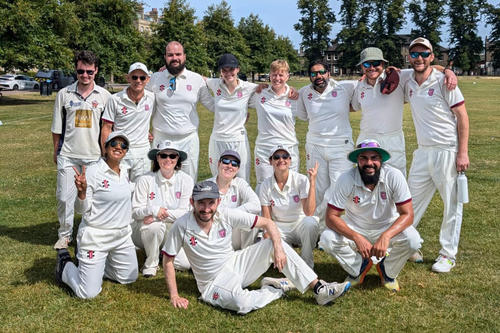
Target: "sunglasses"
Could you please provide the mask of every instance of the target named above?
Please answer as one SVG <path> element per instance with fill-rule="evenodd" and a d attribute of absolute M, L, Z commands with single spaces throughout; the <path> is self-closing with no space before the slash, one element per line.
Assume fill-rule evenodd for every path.
<path fill-rule="evenodd" d="M 168 89 L 172 90 L 170 91 L 175 91 L 176 89 L 176 77 L 172 77 L 169 81 L 169 84 Z"/>
<path fill-rule="evenodd" d="M 424 59 L 429 57 L 431 54 L 431 52 L 427 51 L 423 51 L 425 52 L 410 52 L 410 57 L 414 59 L 418 58 L 420 56 Z"/>
<path fill-rule="evenodd" d="M 92 76 L 90 75 L 94 75 L 95 71 L 96 70 L 88 70 L 78 69 L 76 70 L 77 74 L 81 75 L 85 73 L 87 73 L 87 75 Z"/>
<path fill-rule="evenodd" d="M 220 162 L 223 164 L 227 165 L 232 164 L 230 165 L 234 167 L 238 167 L 240 166 L 240 162 L 238 162 L 238 161 L 226 158 L 222 158 L 221 160 L 220 158 Z"/>
<path fill-rule="evenodd" d="M 158 153 L 158 155 L 161 159 L 165 159 L 168 158 L 172 160 L 174 160 L 179 157 L 179 155 L 174 153 L 169 154 L 165 153 Z"/>
<path fill-rule="evenodd" d="M 142 81 L 144 81 L 148 78 L 145 76 L 140 76 L 132 75 L 131 78 L 133 81 L 137 81 L 135 80 L 140 79 Z"/>
<path fill-rule="evenodd" d="M 284 154 L 274 154 L 272 157 L 273 160 L 279 160 L 281 158 L 285 160 L 289 159 L 290 158 L 290 154 L 286 153 L 282 153 Z"/>
<path fill-rule="evenodd" d="M 317 71 L 312 71 L 310 72 L 310 76 L 314 78 L 315 77 L 319 75 L 325 75 L 327 72 L 327 70 L 325 69 Z"/>
<path fill-rule="evenodd" d="M 128 147 L 127 143 L 124 142 L 120 142 L 113 140 L 110 141 L 110 146 L 114 148 L 120 144 L 121 149 L 126 150 L 128 149 Z"/>
<path fill-rule="evenodd" d="M 366 68 L 370 68 L 371 66 L 376 67 L 380 66 L 382 62 L 383 61 L 377 60 L 375 61 L 367 61 L 362 63 L 363 67 Z"/>

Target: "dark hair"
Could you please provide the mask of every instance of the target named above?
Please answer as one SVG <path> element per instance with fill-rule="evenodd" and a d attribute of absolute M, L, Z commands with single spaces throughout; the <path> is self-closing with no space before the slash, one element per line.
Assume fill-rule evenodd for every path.
<path fill-rule="evenodd" d="M 99 60 L 97 56 L 92 51 L 84 50 L 76 53 L 75 54 L 74 62 L 75 66 L 75 69 L 77 66 L 79 61 L 80 61 L 87 65 L 93 65 L 97 68 L 99 64 Z"/>
<path fill-rule="evenodd" d="M 155 157 L 155 159 L 153 160 L 152 171 L 154 172 L 156 172 L 161 169 L 160 168 L 159 164 L 157 160 L 157 157 Z M 182 162 L 180 160 L 180 156 L 177 161 L 177 163 L 174 168 L 175 171 L 180 170 L 182 166 Z"/>
<path fill-rule="evenodd" d="M 309 64 L 308 71 L 309 76 L 311 72 L 311 68 L 316 65 L 322 65 L 329 73 L 330 71 L 329 64 L 322 59 L 317 59 L 313 61 Z"/>

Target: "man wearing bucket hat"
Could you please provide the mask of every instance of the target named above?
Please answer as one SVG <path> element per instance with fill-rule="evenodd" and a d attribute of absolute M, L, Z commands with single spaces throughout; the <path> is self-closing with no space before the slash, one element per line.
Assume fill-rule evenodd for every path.
<path fill-rule="evenodd" d="M 189 300 L 178 295 L 173 261 L 179 250 L 184 249 L 192 268 L 202 300 L 212 305 L 244 314 L 263 307 L 282 296 L 284 292 L 296 287 L 303 294 L 309 287 L 314 290 L 316 300 L 320 306 L 332 302 L 348 290 L 351 283 L 327 283 L 318 279 L 316 274 L 298 255 L 291 247 L 281 241 L 279 232 L 273 221 L 256 215 L 233 209 L 218 209 L 220 198 L 219 190 L 216 184 L 210 181 L 204 181 L 194 185 L 191 201 L 193 211 L 177 220 L 169 233 L 163 251 L 164 256 L 163 263 L 165 277 L 171 303 L 174 307 L 188 308 Z M 250 230 L 254 228 L 263 228 L 271 237 L 239 251 L 234 251 L 231 244 L 232 231 L 236 228 Z M 264 278 L 261 282 L 262 288 L 255 290 L 242 289 L 256 281 L 272 264 L 289 279 Z"/>
<path fill-rule="evenodd" d="M 125 132 L 131 142 L 129 150 L 122 162 L 123 169 L 128 169 L 130 179 L 133 183 L 140 176 L 150 170 L 151 166 L 151 162 L 147 157 L 150 145 L 148 137 L 151 117 L 154 111 L 155 103 L 154 95 L 151 91 L 145 90 L 146 85 L 149 81 L 149 73 L 147 67 L 143 63 L 137 62 L 131 65 L 128 72 L 127 79 L 129 86 L 123 90 L 115 94 L 109 99 L 102 117 L 101 143 L 103 145 L 112 130 Z"/>
<path fill-rule="evenodd" d="M 384 163 L 390 158 L 389 152 L 381 147 L 377 141 L 368 139 L 359 144 L 348 156 L 349 161 L 357 164 L 357 168 L 352 169 L 341 175 L 336 184 L 327 208 L 326 224 L 328 228 L 321 234 L 319 245 L 328 253 L 335 257 L 348 274 L 346 281 L 350 281 L 354 285 L 361 284 L 373 263 L 375 263 L 383 285 L 390 290 L 399 291 L 399 284 L 396 278 L 404 266 L 409 256 L 420 248 L 421 240 L 420 235 L 412 225 L 413 219 L 412 198 L 404 176 L 400 171 Z"/>
<path fill-rule="evenodd" d="M 420 37 L 411 42 L 409 49 L 410 53 L 410 62 L 415 72 L 407 82 L 405 88 L 405 97 L 410 104 L 416 132 L 418 147 L 414 154 L 409 174 L 408 181 L 414 201 L 415 211 L 414 227 L 417 227 L 437 188 L 444 203 L 443 217 L 439 239 L 442 248 L 431 270 L 442 273 L 449 272 L 455 265 L 462 221 L 463 203 L 457 201 L 457 176 L 459 172 L 465 172 L 469 166 L 468 148 L 469 126 L 469 121 L 464 99 L 460 89 L 456 88 L 452 91 L 441 89 L 445 76 L 430 66 L 434 58 L 432 45 L 427 39 Z"/>

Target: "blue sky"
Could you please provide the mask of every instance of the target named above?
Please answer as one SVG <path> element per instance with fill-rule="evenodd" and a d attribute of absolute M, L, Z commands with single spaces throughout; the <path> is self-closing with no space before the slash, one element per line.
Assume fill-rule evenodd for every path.
<path fill-rule="evenodd" d="M 277 34 L 289 37 L 293 44 L 298 49 L 301 41 L 301 37 L 299 33 L 293 29 L 293 25 L 298 22 L 300 16 L 296 4 L 297 0 L 226 0 L 232 10 L 232 17 L 236 26 L 241 17 L 247 17 L 250 13 L 257 14 L 263 22 L 273 28 Z M 220 0 L 188 0 L 189 6 L 195 9 L 198 20 L 202 19 L 208 6 L 220 3 Z M 145 10 L 148 11 L 152 8 L 162 9 L 167 1 L 165 0 L 142 0 L 145 6 Z M 329 0 L 330 7 L 332 8 L 338 20 L 340 19 L 340 1 Z M 478 31 L 480 35 L 484 38 L 491 30 L 480 23 Z M 442 31 L 443 46 L 448 47 L 447 26 Z M 331 38 L 334 38 L 341 28 L 341 24 L 337 23 L 333 26 Z M 411 28 L 411 18 L 406 19 L 408 23 L 400 33 L 409 33 Z M 498 7 L 500 1 L 494 1 L 488 1 Z"/>

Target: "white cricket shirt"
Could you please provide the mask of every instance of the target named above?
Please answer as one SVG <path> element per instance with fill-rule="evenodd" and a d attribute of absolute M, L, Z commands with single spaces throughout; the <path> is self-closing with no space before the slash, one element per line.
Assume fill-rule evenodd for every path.
<path fill-rule="evenodd" d="M 257 195 L 250 186 L 244 179 L 239 177 L 235 177 L 231 182 L 230 186 L 225 194 L 220 193 L 220 197 L 221 201 L 218 208 L 234 208 L 239 209 L 246 212 L 254 214 L 259 214 L 261 209 L 259 199 Z M 206 180 L 216 183 L 216 176 Z"/>

